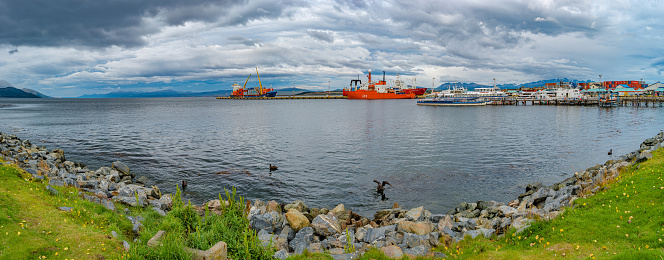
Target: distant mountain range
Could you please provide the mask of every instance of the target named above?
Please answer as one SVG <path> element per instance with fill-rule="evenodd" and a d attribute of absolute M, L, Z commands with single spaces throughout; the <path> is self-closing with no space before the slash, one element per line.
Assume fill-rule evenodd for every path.
<path fill-rule="evenodd" d="M 25 88 L 21 89 L 16 88 L 12 85 L 6 81 L 0 79 L 0 98 L 51 98 L 37 91 L 30 89 Z"/>
<path fill-rule="evenodd" d="M 205 97 L 228 96 L 231 94 L 232 90 L 221 90 L 205 92 L 187 92 L 171 90 L 159 90 L 161 91 L 145 92 L 123 91 L 105 93 L 107 94 L 90 94 L 80 96 L 76 98 L 145 98 L 168 97 Z M 0 79 L 0 98 L 50 98 L 50 97 L 31 89 L 18 89 L 14 87 L 6 81 Z M 582 81 L 564 78 L 562 79 L 550 79 L 521 84 L 501 84 L 496 86 L 502 89 L 517 89 L 521 87 L 531 88 L 544 86 L 547 83 L 553 83 L 562 81 L 575 83 L 586 82 L 591 82 L 590 80 Z M 435 88 L 436 91 L 456 87 L 463 87 L 469 90 L 481 87 L 491 87 L 490 85 L 486 85 L 475 83 L 444 83 Z M 312 92 L 326 92 L 297 88 L 286 88 L 282 89 L 277 89 L 277 95 L 281 96 L 300 95 Z M 341 91 L 341 89 L 337 89 L 333 91 Z"/>
<path fill-rule="evenodd" d="M 104 94 L 89 94 L 80 96 L 76 98 L 145 98 L 168 97 L 205 97 L 228 96 L 232 93 L 232 90 L 221 90 L 206 92 L 183 92 L 171 90 L 159 90 L 161 91 L 145 92 L 138 92 L 126 91 L 112 92 Z M 296 88 L 277 89 L 277 95 L 281 96 L 296 95 L 311 92 L 311 90 Z"/>
<path fill-rule="evenodd" d="M 104 94 L 93 94 L 83 95 L 76 98 L 146 98 L 169 97 L 205 97 L 228 96 L 233 90 L 221 90 L 206 92 L 183 92 L 171 90 L 160 90 L 162 91 L 144 92 L 138 92 L 126 91 L 112 92 Z"/>
<path fill-rule="evenodd" d="M 495 85 L 501 89 L 518 89 L 522 87 L 529 88 L 537 87 L 541 87 L 548 83 L 555 83 L 563 81 L 564 82 L 572 82 L 573 84 L 593 82 L 589 80 L 584 81 L 567 79 L 566 77 L 561 79 L 553 79 L 543 80 L 532 82 L 520 84 L 503 84 Z M 435 88 L 436 91 L 442 90 L 455 87 L 455 86 L 459 87 L 463 87 L 469 90 L 472 90 L 476 88 L 491 87 L 493 85 L 486 85 L 474 83 L 444 83 Z"/>

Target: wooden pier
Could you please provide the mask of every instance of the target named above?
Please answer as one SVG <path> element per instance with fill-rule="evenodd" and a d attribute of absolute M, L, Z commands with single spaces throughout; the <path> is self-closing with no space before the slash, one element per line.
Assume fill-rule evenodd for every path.
<path fill-rule="evenodd" d="M 617 106 L 625 106 L 644 107 L 655 106 L 660 107 L 664 106 L 664 97 L 621 97 L 617 100 L 608 101 L 599 99 L 598 97 L 592 98 L 563 100 L 544 100 L 529 98 L 507 97 L 505 98 L 494 99 L 487 105 L 544 105 L 567 106 L 600 106 L 604 107 Z"/>

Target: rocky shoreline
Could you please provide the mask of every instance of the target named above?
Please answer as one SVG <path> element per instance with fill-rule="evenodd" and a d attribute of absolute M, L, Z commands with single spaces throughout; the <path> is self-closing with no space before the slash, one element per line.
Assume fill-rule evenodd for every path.
<path fill-rule="evenodd" d="M 322 208 L 309 208 L 302 200 L 286 205 L 272 201 L 266 202 L 258 200 L 252 202 L 247 210 L 251 228 L 256 231 L 264 246 L 271 246 L 278 250 L 274 257 L 283 259 L 293 254 L 301 254 L 305 249 L 311 252 L 329 252 L 334 259 L 355 259 L 371 247 L 379 248 L 388 256 L 397 258 L 403 255 L 445 257 L 442 253 L 430 251 L 441 243 L 449 244 L 460 241 L 465 237 L 503 235 L 513 227 L 518 233 L 527 228 L 536 219 L 554 219 L 577 198 L 594 194 L 608 181 L 619 176 L 621 168 L 653 158 L 651 152 L 664 146 L 664 131 L 644 141 L 638 150 L 587 169 L 551 186 L 544 186 L 540 183 L 529 184 L 524 193 L 514 200 L 506 203 L 493 201 L 464 202 L 445 214 L 433 214 L 422 207 L 411 209 L 402 209 L 395 203 L 392 208 L 377 211 L 371 219 L 359 215 L 339 204 L 332 209 Z M 157 186 L 145 187 L 145 178 L 135 176 L 127 165 L 119 161 L 93 171 L 81 163 L 67 161 L 62 150 L 50 150 L 32 145 L 28 140 L 21 140 L 17 136 L 0 133 L 0 155 L 7 161 L 20 167 L 37 179 L 47 179 L 50 186 L 73 186 L 81 189 L 80 196 L 87 200 L 101 204 L 111 210 L 115 210 L 115 203 L 152 208 L 160 214 L 165 215 L 172 205 L 172 195 L 162 194 Z M 212 200 L 196 208 L 202 215 L 208 209 L 212 212 L 220 213 L 221 200 Z M 140 232 L 140 218 L 131 218 L 135 232 Z"/>

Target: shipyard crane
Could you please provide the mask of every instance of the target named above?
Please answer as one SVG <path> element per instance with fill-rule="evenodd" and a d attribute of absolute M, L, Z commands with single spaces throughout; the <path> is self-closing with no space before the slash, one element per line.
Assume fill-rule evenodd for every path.
<path fill-rule="evenodd" d="M 262 84 L 260 80 L 260 77 L 258 73 L 257 67 L 256 66 L 257 75 L 259 83 L 259 95 L 262 95 L 263 93 Z"/>
<path fill-rule="evenodd" d="M 243 92 L 247 91 L 246 90 L 246 84 L 247 84 L 249 79 L 251 76 L 251 74 L 250 74 L 244 84 L 243 88 Z"/>

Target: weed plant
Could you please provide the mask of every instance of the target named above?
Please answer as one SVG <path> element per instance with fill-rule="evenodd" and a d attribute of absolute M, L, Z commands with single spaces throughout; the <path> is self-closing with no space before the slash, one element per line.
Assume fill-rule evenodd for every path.
<path fill-rule="evenodd" d="M 220 241 L 224 241 L 227 245 L 227 256 L 232 259 L 271 259 L 274 252 L 270 249 L 263 248 L 255 232 L 249 228 L 249 222 L 245 213 L 245 202 L 243 198 L 237 195 L 235 187 L 231 192 L 225 190 L 226 204 L 220 193 L 221 209 L 221 215 L 212 214 L 207 208 L 202 218 L 191 204 L 182 201 L 180 188 L 176 186 L 176 193 L 173 198 L 173 208 L 160 222 L 146 225 L 146 230 L 142 233 L 153 235 L 159 230 L 166 230 L 166 236 L 161 240 L 162 244 L 154 248 L 147 248 L 147 242 L 150 236 L 142 236 L 141 241 L 130 252 L 130 259 L 190 259 L 192 256 L 183 250 L 184 246 L 205 251 Z"/>

